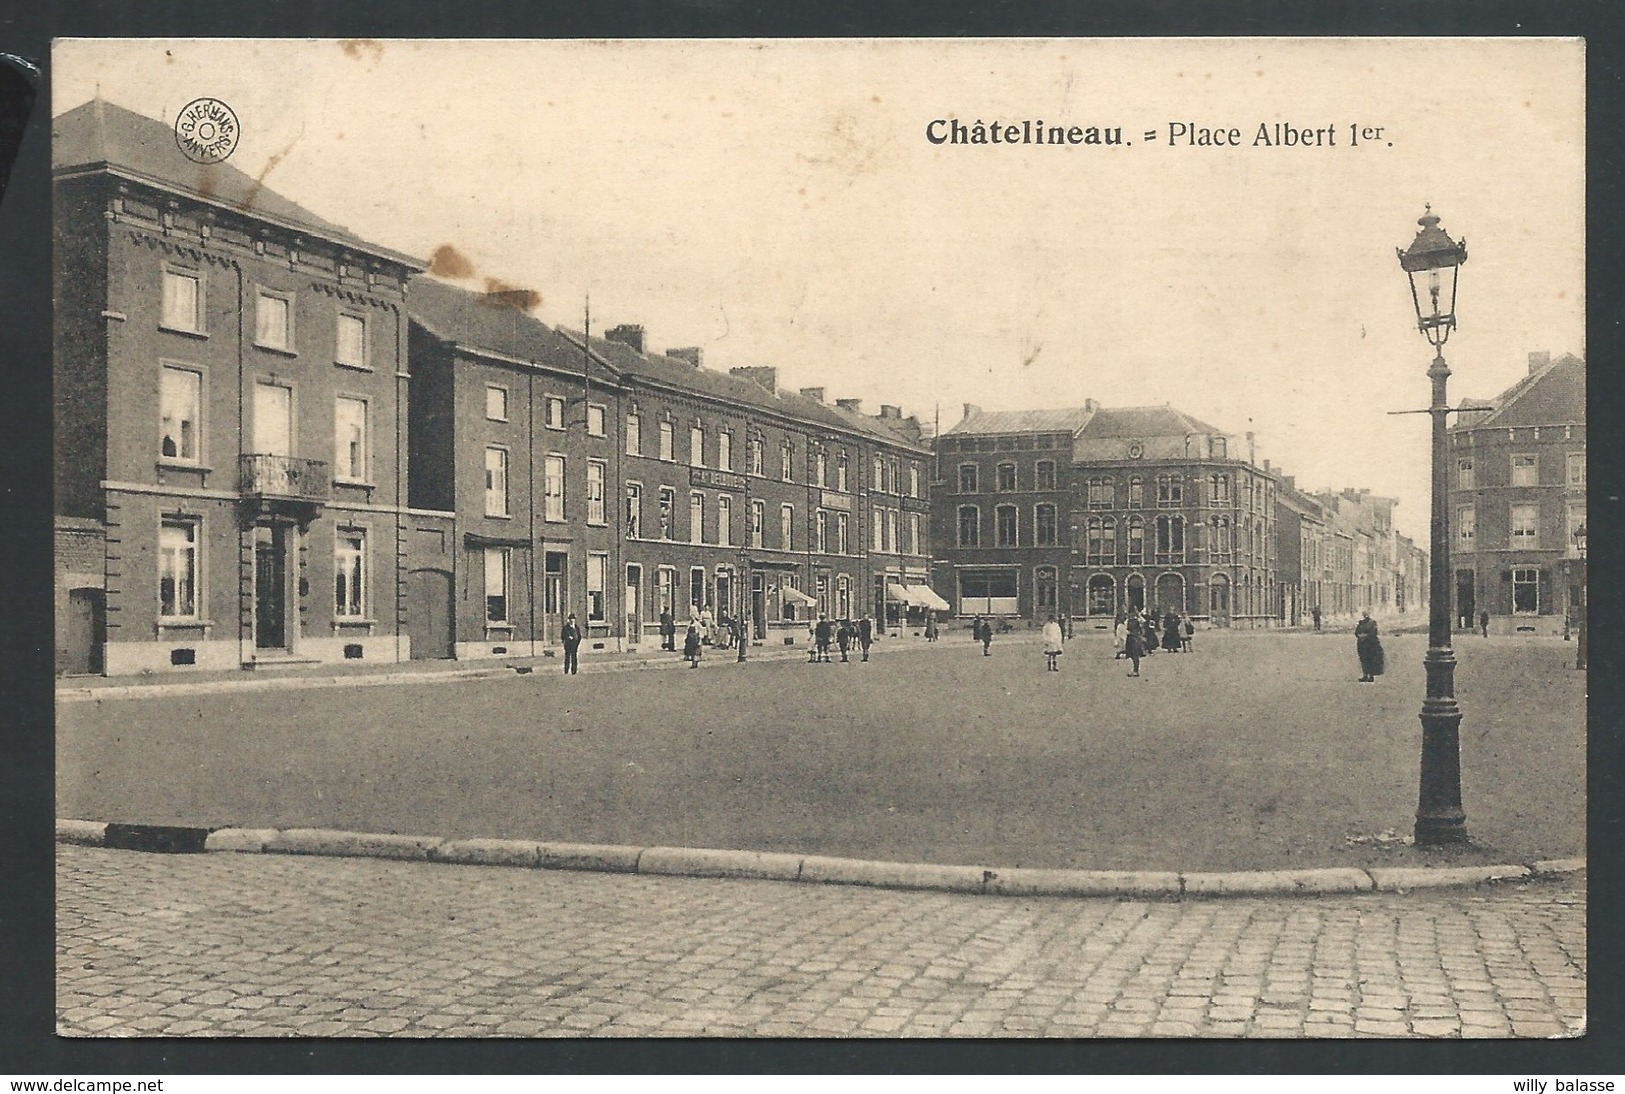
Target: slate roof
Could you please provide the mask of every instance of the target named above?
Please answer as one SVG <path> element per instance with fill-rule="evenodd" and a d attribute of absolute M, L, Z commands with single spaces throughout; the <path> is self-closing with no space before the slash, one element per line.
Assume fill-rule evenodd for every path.
<path fill-rule="evenodd" d="M 1200 434 L 1228 436 L 1227 432 L 1205 423 L 1167 405 L 1148 407 L 1114 408 L 1099 408 L 1085 426 L 1081 434 L 1082 439 L 1167 437 L 1172 436 L 1183 437 L 1188 434 Z"/>
<path fill-rule="evenodd" d="M 1565 354 L 1535 372 L 1528 374 L 1491 401 L 1495 411 L 1476 420 L 1463 422 L 1464 428 L 1475 429 L 1490 427 L 1508 428 L 1523 425 L 1548 425 L 1570 422 L 1584 422 L 1586 415 L 1586 377 L 1584 360 L 1570 354 Z"/>
<path fill-rule="evenodd" d="M 200 165 L 183 155 L 177 146 L 173 126 L 97 98 L 52 119 L 52 172 L 61 174 L 80 169 L 114 168 L 146 183 L 293 229 L 316 235 L 420 269 L 425 263 L 364 240 L 344 227 L 319 216 L 270 189 L 227 162 Z"/>
<path fill-rule="evenodd" d="M 1090 421 L 1091 413 L 1087 408 L 1055 409 L 1016 411 L 976 411 L 955 425 L 942 431 L 942 435 L 976 435 L 1055 432 L 1075 434 Z"/>
<path fill-rule="evenodd" d="M 482 293 L 451 285 L 433 278 L 420 276 L 411 280 L 407 297 L 407 310 L 411 319 L 437 338 L 478 351 L 482 350 L 580 376 L 585 357 L 580 346 L 527 312 Z M 600 360 L 590 361 L 591 379 L 610 384 L 619 383 L 619 377 Z"/>

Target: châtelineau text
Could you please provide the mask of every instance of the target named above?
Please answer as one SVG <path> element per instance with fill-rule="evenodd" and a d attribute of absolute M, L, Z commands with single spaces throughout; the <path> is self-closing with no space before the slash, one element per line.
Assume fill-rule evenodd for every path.
<path fill-rule="evenodd" d="M 1191 122 L 1167 122 L 1165 142 L 1171 147 L 1215 148 L 1248 146 L 1255 147 L 1325 148 L 1354 147 L 1379 143 L 1392 147 L 1392 142 L 1385 139 L 1385 127 L 1352 122 L 1307 126 L 1278 121 L 1257 123 L 1256 127 L 1206 126 Z M 1050 125 L 1041 119 L 1012 122 L 977 119 L 968 123 L 956 118 L 932 119 L 925 127 L 925 139 L 933 145 L 1018 145 L 1125 146 L 1135 143 L 1123 136 L 1123 126 Z M 1162 129 L 1146 129 L 1140 143 L 1155 144 L 1163 137 Z"/>

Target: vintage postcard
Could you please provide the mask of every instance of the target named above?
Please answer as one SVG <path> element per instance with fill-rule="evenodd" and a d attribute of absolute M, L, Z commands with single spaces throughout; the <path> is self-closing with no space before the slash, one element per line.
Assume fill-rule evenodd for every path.
<path fill-rule="evenodd" d="M 57 1031 L 71 1037 L 1567 1038 L 1586 1032 L 1586 649 L 1585 46 L 1579 39 L 197 40 L 60 39 L 51 56 L 57 772 Z"/>

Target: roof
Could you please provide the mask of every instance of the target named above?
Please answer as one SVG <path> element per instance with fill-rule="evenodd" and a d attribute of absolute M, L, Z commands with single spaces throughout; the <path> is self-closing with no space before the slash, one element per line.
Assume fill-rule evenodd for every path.
<path fill-rule="evenodd" d="M 1081 436 L 1085 439 L 1098 439 L 1128 437 L 1141 438 L 1164 436 L 1183 437 L 1190 434 L 1226 436 L 1226 431 L 1216 428 L 1167 405 L 1148 407 L 1114 408 L 1099 408 L 1083 428 Z"/>
<path fill-rule="evenodd" d="M 85 169 L 115 169 L 139 181 L 307 233 L 323 236 L 354 248 L 418 268 L 425 266 L 418 260 L 361 239 L 345 227 L 325 219 L 286 198 L 228 163 L 198 164 L 181 153 L 171 125 L 96 98 L 52 120 L 52 171 L 58 175 Z"/>
<path fill-rule="evenodd" d="M 428 277 L 416 277 L 410 282 L 406 308 L 412 320 L 436 338 L 470 349 L 581 375 L 585 356 L 579 346 L 527 312 L 484 293 L 469 290 Z M 591 378 L 606 383 L 618 383 L 619 377 L 600 360 L 591 361 Z"/>
<path fill-rule="evenodd" d="M 942 436 L 1053 432 L 1075 434 L 1091 420 L 1091 411 L 1086 408 L 1074 408 L 1016 411 L 989 411 L 975 410 L 959 423 L 942 431 Z"/>
<path fill-rule="evenodd" d="M 1586 378 L 1584 361 L 1570 353 L 1527 375 L 1491 401 L 1495 409 L 1486 416 L 1463 422 L 1462 427 L 1468 429 L 1491 427 L 1508 428 L 1521 425 L 1547 425 L 1584 421 L 1586 414 Z"/>

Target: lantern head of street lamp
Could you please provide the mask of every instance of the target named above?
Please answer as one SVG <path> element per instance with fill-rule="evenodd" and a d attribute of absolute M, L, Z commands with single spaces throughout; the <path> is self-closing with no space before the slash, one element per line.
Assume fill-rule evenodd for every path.
<path fill-rule="evenodd" d="M 1455 299 L 1459 268 L 1467 259 L 1466 241 L 1456 242 L 1439 226 L 1439 218 L 1432 214 L 1430 204 L 1418 222 L 1420 230 L 1407 250 L 1396 250 L 1401 267 L 1408 275 L 1420 330 L 1436 348 L 1444 344 L 1455 325 Z"/>
<path fill-rule="evenodd" d="M 1575 541 L 1578 556 L 1582 559 L 1586 558 L 1587 538 L 1587 532 L 1586 525 L 1583 523 L 1573 530 L 1572 534 Z"/>

